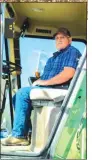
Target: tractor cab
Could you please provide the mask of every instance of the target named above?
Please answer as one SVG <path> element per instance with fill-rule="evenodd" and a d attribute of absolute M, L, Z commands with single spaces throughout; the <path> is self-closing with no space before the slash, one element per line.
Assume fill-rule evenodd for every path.
<path fill-rule="evenodd" d="M 35 88 L 30 92 L 30 96 L 31 104 L 33 108 L 32 113 L 30 118 L 32 125 L 32 129 L 29 136 L 30 141 L 30 145 L 26 146 L 5 146 L 1 145 L 1 154 L 2 158 L 6 157 L 16 159 L 44 159 L 42 158 L 51 159 L 86 159 L 86 52 L 87 10 L 87 3 L 71 3 L 66 3 L 62 2 L 60 3 L 0 3 L 1 33 L 0 31 L 1 37 L 1 80 L 1 130 L 0 128 L 1 135 L 1 139 L 8 137 L 11 133 L 13 127 L 14 115 L 15 112 L 13 107 L 12 98 L 18 90 L 23 87 L 31 86 L 35 80 L 37 80 L 42 74 L 46 63 L 49 58 L 52 57 L 53 53 L 57 51 L 55 45 L 55 40 L 53 36 L 60 27 L 65 27 L 69 29 L 71 33 L 72 37 L 72 45 L 78 49 L 82 55 L 78 62 L 78 65 L 74 77 L 68 83 L 62 84 L 61 88 L 44 88 L 39 89 Z"/>

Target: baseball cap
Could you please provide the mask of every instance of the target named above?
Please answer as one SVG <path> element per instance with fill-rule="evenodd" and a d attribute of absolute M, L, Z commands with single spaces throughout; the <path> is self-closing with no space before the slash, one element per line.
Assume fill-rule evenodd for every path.
<path fill-rule="evenodd" d="M 60 27 L 62 28 L 57 29 L 59 30 L 53 35 L 54 39 L 55 37 L 58 33 L 62 33 L 63 35 L 71 37 L 71 35 L 70 31 L 66 28 Z"/>

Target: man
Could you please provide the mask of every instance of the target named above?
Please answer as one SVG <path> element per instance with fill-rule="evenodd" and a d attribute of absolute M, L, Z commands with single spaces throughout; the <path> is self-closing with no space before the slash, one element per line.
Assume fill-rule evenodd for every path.
<path fill-rule="evenodd" d="M 28 131 L 30 127 L 30 117 L 32 108 L 31 103 L 30 96 L 29 96 L 32 89 L 33 89 L 36 87 L 41 89 L 42 85 L 44 87 L 56 87 L 60 86 L 71 80 L 75 73 L 76 68 L 78 64 L 78 60 L 81 56 L 80 52 L 75 48 L 72 46 L 71 45 L 72 40 L 70 32 L 65 28 L 60 28 L 54 36 L 56 41 L 56 47 L 58 51 L 54 53 L 52 57 L 48 59 L 48 60 L 44 69 L 43 75 L 42 75 L 40 79 L 36 80 L 32 85 L 31 87 L 20 88 L 13 98 L 13 103 L 15 107 L 15 114 L 13 128 L 12 132 L 12 136 L 4 139 L 1 143 L 4 145 L 28 145 L 29 143 L 27 139 Z"/>

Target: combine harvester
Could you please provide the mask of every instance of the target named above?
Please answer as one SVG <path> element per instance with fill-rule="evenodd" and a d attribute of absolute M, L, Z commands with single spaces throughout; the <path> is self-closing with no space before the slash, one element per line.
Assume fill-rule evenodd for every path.
<path fill-rule="evenodd" d="M 67 3 L 61 2 L 63 3 L 1 3 L 0 5 L 1 43 L 1 66 L 2 64 L 1 77 L 2 75 L 1 84 L 1 138 L 7 137 L 11 132 L 13 125 L 14 112 L 12 104 L 12 97 L 19 88 L 29 85 L 36 79 L 35 75 L 35 71 L 40 71 L 41 74 L 46 61 L 50 56 L 54 52 L 55 52 L 53 36 L 57 29 L 61 27 L 65 27 L 69 29 L 72 35 L 72 45 L 79 49 L 82 55 L 79 61 L 77 69 L 68 89 L 58 89 L 58 92 L 53 89 L 47 92 L 48 94 L 43 97 L 39 94 L 33 93 L 32 98 L 31 96 L 33 109 L 31 119 L 32 119 L 32 123 L 31 144 L 28 146 L 5 146 L 1 145 L 1 158 L 4 159 L 31 159 L 29 160 L 48 159 L 58 160 L 65 159 L 86 159 L 87 154 L 86 147 L 86 52 L 87 10 L 87 3 L 71 3 Z M 56 95 L 53 98 L 53 93 Z"/>

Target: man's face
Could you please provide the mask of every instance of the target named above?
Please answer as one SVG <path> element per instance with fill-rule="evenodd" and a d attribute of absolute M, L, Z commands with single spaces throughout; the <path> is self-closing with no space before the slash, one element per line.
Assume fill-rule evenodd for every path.
<path fill-rule="evenodd" d="M 56 44 L 56 48 L 59 50 L 66 48 L 71 42 L 72 41 L 71 37 L 67 36 L 63 35 L 65 34 L 59 33 L 55 36 Z"/>

